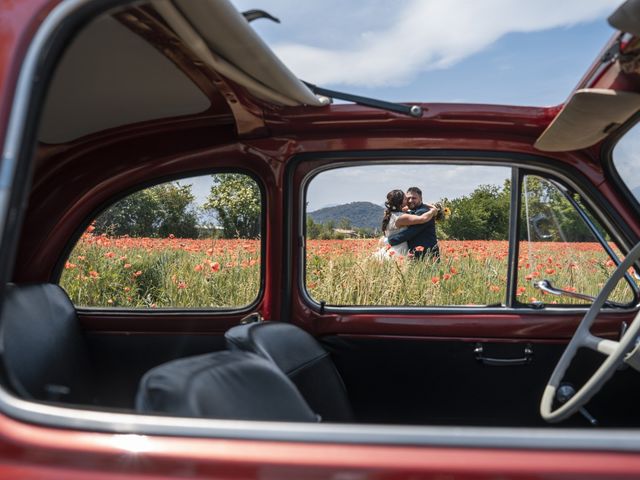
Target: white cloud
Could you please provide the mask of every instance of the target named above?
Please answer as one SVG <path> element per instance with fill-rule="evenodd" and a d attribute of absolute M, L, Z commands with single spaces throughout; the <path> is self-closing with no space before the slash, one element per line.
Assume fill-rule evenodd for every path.
<path fill-rule="evenodd" d="M 467 57 L 483 50 L 504 35 L 515 32 L 530 32 L 572 25 L 605 17 L 620 4 L 621 0 L 414 0 L 398 4 L 398 12 L 389 16 L 388 5 L 380 14 L 387 15 L 389 23 L 372 30 L 365 25 L 353 24 L 352 32 L 345 32 L 342 44 L 327 46 L 325 40 L 322 46 L 301 43 L 277 42 L 271 46 L 298 77 L 323 85 L 338 84 L 375 86 L 400 85 L 410 81 L 420 71 L 449 67 Z M 313 27 L 315 33 L 322 37 L 323 27 L 322 22 L 317 22 Z M 341 15 L 349 15 L 349 10 L 355 7 L 346 1 Z"/>

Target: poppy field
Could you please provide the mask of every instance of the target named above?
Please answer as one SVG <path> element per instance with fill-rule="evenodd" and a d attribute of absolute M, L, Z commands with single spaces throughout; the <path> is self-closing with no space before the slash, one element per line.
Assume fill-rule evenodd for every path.
<path fill-rule="evenodd" d="M 65 263 L 60 283 L 77 306 L 143 308 L 229 308 L 249 305 L 256 299 L 260 288 L 260 240 L 151 238 L 110 237 L 86 231 Z M 307 242 L 306 283 L 310 296 L 317 301 L 332 305 L 497 305 L 505 303 L 508 256 L 508 241 L 440 241 L 441 258 L 439 262 L 398 257 L 383 261 L 373 257 L 378 248 L 377 239 L 347 239 L 343 240 L 311 240 Z M 581 304 L 582 300 L 547 295 L 532 286 L 536 280 L 546 278 L 559 288 L 596 295 L 616 265 L 597 243 L 523 242 L 520 248 L 516 297 L 520 303 Z M 624 303 L 632 300 L 631 288 L 621 283 L 611 297 Z"/>
<path fill-rule="evenodd" d="M 378 240 L 363 240 L 325 241 L 308 241 L 307 264 L 307 285 L 312 298 L 330 305 L 408 305 L 423 306 L 446 305 L 500 305 L 505 303 L 508 259 L 508 241 L 439 241 L 441 256 L 439 262 L 428 259 L 418 260 L 396 256 L 382 262 L 372 255 L 378 248 Z M 583 300 L 548 295 L 534 287 L 534 282 L 543 278 L 550 280 L 555 287 L 596 296 L 616 266 L 598 243 L 521 242 L 519 250 L 516 300 L 524 304 L 585 304 Z M 633 299 L 632 291 L 627 284 L 620 283 L 611 296 L 612 300 L 627 303 Z"/>
<path fill-rule="evenodd" d="M 200 240 L 173 238 L 155 238 L 109 237 L 105 235 L 93 235 L 89 230 L 81 238 L 65 264 L 60 283 L 75 304 L 81 306 L 148 308 L 186 307 L 193 308 L 223 308 L 245 306 L 256 300 L 260 286 L 260 240 L 228 240 L 224 239 Z"/>

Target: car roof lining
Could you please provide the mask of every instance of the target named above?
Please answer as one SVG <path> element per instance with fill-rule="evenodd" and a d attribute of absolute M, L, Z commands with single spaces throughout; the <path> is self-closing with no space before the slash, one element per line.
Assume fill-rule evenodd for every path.
<path fill-rule="evenodd" d="M 558 114 L 536 141 L 534 145 L 538 150 L 551 152 L 570 151 L 590 147 L 607 137 L 611 131 L 624 123 L 636 112 L 640 109 L 640 94 L 606 89 L 582 89 L 576 91 Z"/>
<path fill-rule="evenodd" d="M 48 92 L 43 111 L 39 136 L 39 141 L 55 144 L 68 142 L 93 133 L 123 125 L 156 119 L 196 114 L 207 110 L 211 104 L 210 99 L 170 60 L 142 38 L 111 16 L 102 16 L 92 22 L 78 34 L 64 54 L 54 73 Z"/>
<path fill-rule="evenodd" d="M 160 31 L 144 36 L 143 30 L 151 28 L 136 16 L 136 9 L 102 15 L 83 28 L 66 49 L 54 73 L 49 87 L 40 125 L 39 141 L 50 144 L 66 143 L 104 130 L 147 121 L 201 114 L 213 109 L 218 112 L 222 94 L 206 71 L 212 71 L 245 88 L 254 97 L 276 106 L 324 105 L 325 101 L 320 99 L 284 65 L 254 31 L 247 20 L 226 0 L 173 1 L 157 0 L 137 9 L 157 25 Z M 209 85 L 203 86 L 190 76 L 189 70 L 204 70 Z M 181 66 L 171 48 L 183 49 L 190 58 L 189 63 Z"/>
<path fill-rule="evenodd" d="M 203 0 L 196 2 L 189 0 L 157 0 L 154 4 L 155 8 L 180 37 L 193 48 L 201 60 L 213 67 L 217 71 L 250 91 L 254 95 L 277 105 L 294 106 L 299 105 L 322 106 L 326 103 L 313 94 L 310 89 L 291 72 L 256 33 L 247 21 L 228 0 Z M 215 28 L 212 28 L 212 19 L 215 19 Z"/>

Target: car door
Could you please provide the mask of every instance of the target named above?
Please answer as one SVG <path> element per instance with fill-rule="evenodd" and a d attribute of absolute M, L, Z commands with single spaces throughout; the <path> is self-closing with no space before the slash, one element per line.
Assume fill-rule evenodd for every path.
<path fill-rule="evenodd" d="M 577 292 L 594 297 L 622 256 L 612 233 L 605 230 L 595 207 L 607 202 L 578 172 L 550 159 L 499 152 L 493 154 L 461 152 L 352 152 L 336 162 L 310 154 L 293 165 L 290 178 L 293 202 L 299 206 L 293 221 L 300 239 L 292 249 L 293 320 L 316 333 L 332 353 L 360 420 L 373 423 L 441 424 L 523 426 L 544 425 L 538 407 L 542 392 L 570 337 L 592 300 L 570 296 Z M 440 199 L 451 213 L 438 224 L 440 259 L 425 259 L 397 256 L 379 260 L 376 232 L 360 232 L 373 238 L 338 238 L 343 230 L 320 231 L 312 219 L 334 212 L 334 223 L 349 215 L 355 203 L 314 210 L 328 185 L 344 185 L 364 195 L 375 182 L 392 186 L 422 182 L 443 193 Z M 575 416 L 568 425 L 587 425 L 593 418 L 609 426 L 624 425 L 632 415 L 637 379 L 629 370 L 620 372 L 589 405 L 590 416 Z M 638 298 L 637 281 L 629 274 L 593 329 L 594 334 L 617 340 L 624 325 L 634 317 Z M 597 353 L 584 351 L 565 381 L 579 387 L 602 360 Z M 538 282 L 546 279 L 566 291 L 565 295 L 535 287 Z M 464 183 L 465 194 L 454 197 Z"/>

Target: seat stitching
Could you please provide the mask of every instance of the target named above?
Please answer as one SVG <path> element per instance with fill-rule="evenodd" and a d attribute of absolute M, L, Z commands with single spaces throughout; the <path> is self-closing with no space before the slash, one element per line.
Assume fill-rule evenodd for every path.
<path fill-rule="evenodd" d="M 289 371 L 285 372 L 288 375 L 293 375 L 319 361 L 329 356 L 329 352 L 324 352 L 324 353 L 318 356 L 311 359 Z"/>

